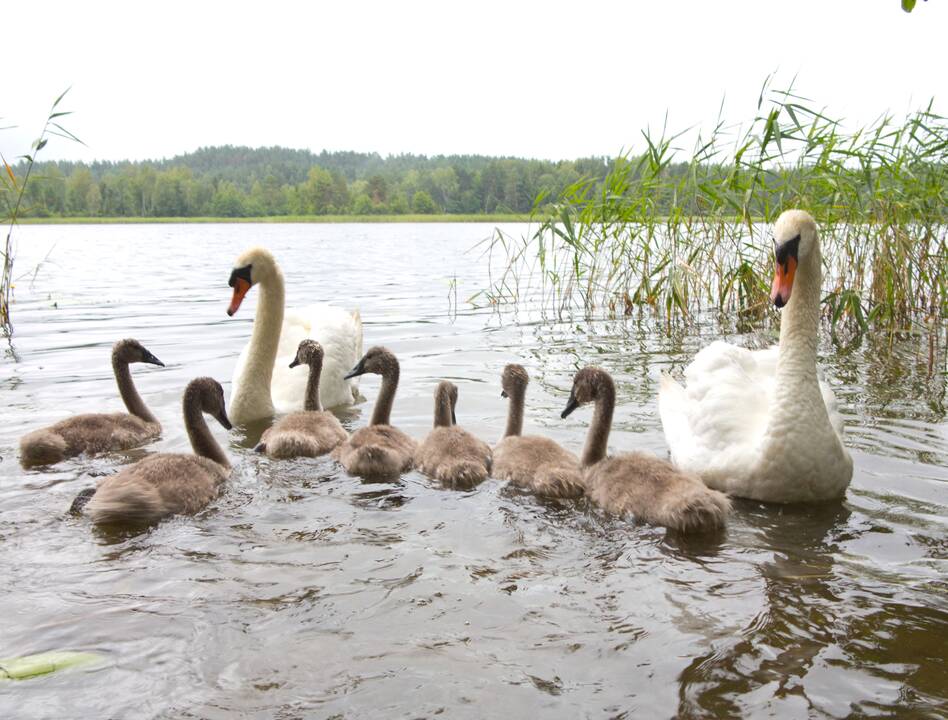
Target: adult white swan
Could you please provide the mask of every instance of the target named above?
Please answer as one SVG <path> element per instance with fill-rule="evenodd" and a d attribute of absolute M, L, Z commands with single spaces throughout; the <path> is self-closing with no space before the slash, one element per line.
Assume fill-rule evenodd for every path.
<path fill-rule="evenodd" d="M 852 476 L 852 459 L 842 443 L 843 424 L 831 388 L 818 378 L 816 362 L 822 276 L 820 243 L 816 224 L 810 215 L 797 209 L 783 212 L 774 226 L 776 272 L 770 297 L 778 308 L 783 308 L 779 346 L 756 352 L 718 341 L 701 350 L 685 371 L 686 387 L 663 375 L 659 398 L 660 415 L 673 461 L 685 470 L 697 473 L 709 486 L 737 496 L 772 502 L 788 503 L 826 500 L 843 496 Z"/>
<path fill-rule="evenodd" d="M 233 297 L 227 312 L 232 316 L 251 287 L 259 285 L 260 294 L 251 340 L 239 356 L 233 377 L 229 412 L 233 422 L 240 423 L 302 409 L 308 377 L 307 367 L 290 367 L 301 340 L 308 338 L 318 341 L 324 347 L 324 362 L 319 387 L 319 396 L 325 408 L 353 404 L 357 394 L 357 381 L 343 379 L 345 375 L 362 357 L 362 323 L 358 311 L 349 312 L 324 304 L 314 305 L 284 312 L 284 282 L 282 273 L 270 252 L 260 247 L 247 250 L 236 261 L 228 283 L 233 289 Z"/>

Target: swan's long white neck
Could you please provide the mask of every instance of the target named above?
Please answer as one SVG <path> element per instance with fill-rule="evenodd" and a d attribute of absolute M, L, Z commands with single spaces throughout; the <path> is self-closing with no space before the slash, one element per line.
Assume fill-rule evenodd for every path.
<path fill-rule="evenodd" d="M 260 294 L 246 363 L 238 383 L 237 390 L 231 401 L 231 417 L 239 421 L 255 406 L 264 405 L 272 415 L 271 381 L 283 323 L 285 295 L 283 275 L 275 264 L 265 278 L 257 283 Z"/>
<path fill-rule="evenodd" d="M 822 281 L 821 256 L 817 245 L 800 264 L 796 272 L 790 300 L 782 311 L 778 365 L 777 363 L 775 404 L 771 417 L 771 424 L 786 422 L 793 424 L 800 423 L 802 405 L 807 406 L 807 410 L 821 416 L 829 423 L 819 386 L 816 367 Z"/>

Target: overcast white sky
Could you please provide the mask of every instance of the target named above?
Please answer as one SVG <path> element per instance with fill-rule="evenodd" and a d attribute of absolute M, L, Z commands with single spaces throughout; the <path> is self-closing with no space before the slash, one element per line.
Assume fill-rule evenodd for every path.
<path fill-rule="evenodd" d="M 797 90 L 855 124 L 869 122 L 886 109 L 901 114 L 936 96 L 936 108 L 948 113 L 948 1 L 919 2 L 913 14 L 902 13 L 898 0 L 862 0 L 601 2 L 597 1 L 343 2 L 79 2 L 7 2 L 3 7 L 0 125 L 17 124 L 17 129 L 0 131 L 0 149 L 8 159 L 27 151 L 57 93 L 72 85 L 63 107 L 76 112 L 66 124 L 89 148 L 53 139 L 41 157 L 85 159 L 160 158 L 219 144 L 434 154 L 473 153 L 558 159 L 611 154 L 639 143 L 641 127 L 660 125 L 667 109 L 676 129 L 712 120 L 726 95 L 726 116 L 734 121 L 752 119 L 761 82 L 773 70 L 784 83 L 797 74 Z"/>

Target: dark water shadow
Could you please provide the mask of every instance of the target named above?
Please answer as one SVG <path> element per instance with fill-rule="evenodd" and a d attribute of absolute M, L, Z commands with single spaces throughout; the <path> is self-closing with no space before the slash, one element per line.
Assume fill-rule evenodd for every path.
<path fill-rule="evenodd" d="M 819 506 L 776 506 L 739 500 L 733 506 L 752 531 L 761 550 L 773 553 L 773 559 L 756 566 L 763 584 L 764 605 L 748 625 L 707 653 L 695 657 L 679 676 L 678 717 L 740 717 L 746 713 L 741 698 L 767 685 L 773 686 L 768 692 L 775 702 L 797 695 L 813 712 L 803 681 L 813 667 L 818 654 L 825 648 L 839 643 L 840 615 L 844 608 L 835 588 L 834 557 L 838 551 L 838 534 L 846 530 L 851 512 L 842 501 Z"/>
<path fill-rule="evenodd" d="M 253 420 L 240 425 L 235 425 L 233 430 L 229 434 L 229 443 L 230 447 L 236 450 L 243 449 L 252 451 L 257 446 L 264 431 L 265 431 L 273 425 L 275 417 L 267 417 Z"/>
<path fill-rule="evenodd" d="M 350 503 L 357 507 L 368 508 L 376 510 L 397 510 L 413 500 L 413 496 L 406 492 L 406 488 L 398 479 L 392 480 L 373 479 L 369 480 L 358 478 L 365 490 L 357 489 L 350 496 Z"/>
<path fill-rule="evenodd" d="M 695 561 L 702 561 L 716 557 L 723 550 L 727 547 L 728 533 L 726 526 L 705 532 L 698 533 L 677 531 L 673 529 L 667 529 L 661 544 L 666 554 L 674 558 Z"/>
<path fill-rule="evenodd" d="M 90 530 L 93 536 L 101 545 L 108 546 L 118 545 L 148 534 L 161 523 L 161 520 L 149 522 L 97 523 L 89 522 Z M 114 560 L 123 555 L 125 551 L 121 551 L 108 557 L 109 560 Z"/>

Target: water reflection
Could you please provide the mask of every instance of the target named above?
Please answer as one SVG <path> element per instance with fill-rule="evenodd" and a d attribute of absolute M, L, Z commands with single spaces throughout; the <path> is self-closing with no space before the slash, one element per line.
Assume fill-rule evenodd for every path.
<path fill-rule="evenodd" d="M 762 585 L 762 604 L 750 622 L 735 633 L 735 638 L 715 643 L 712 650 L 693 659 L 679 677 L 679 714 L 688 716 L 710 713 L 720 717 L 746 715 L 748 711 L 747 701 L 766 687 L 767 707 L 770 711 L 789 714 L 821 708 L 819 697 L 815 702 L 806 696 L 812 670 L 822 650 L 838 643 L 841 600 L 835 588 L 834 555 L 840 550 L 834 537 L 846 524 L 851 512 L 842 502 L 816 508 L 774 508 L 741 501 L 737 508 L 752 531 L 755 549 L 771 559 L 760 561 L 757 567 Z"/>

